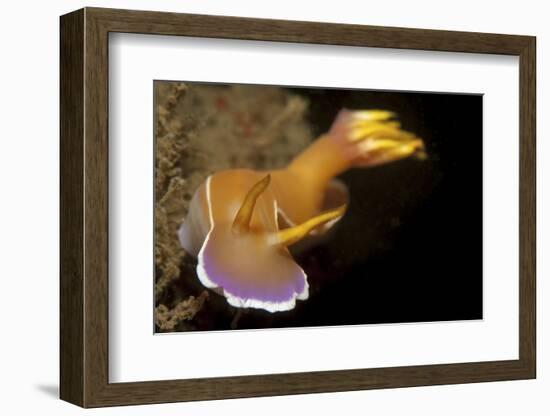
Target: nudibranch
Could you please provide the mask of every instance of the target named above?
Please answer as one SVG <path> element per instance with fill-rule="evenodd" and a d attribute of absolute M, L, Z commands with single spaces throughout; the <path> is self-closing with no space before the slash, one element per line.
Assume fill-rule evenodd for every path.
<path fill-rule="evenodd" d="M 198 259 L 197 275 L 203 285 L 222 294 L 232 306 L 240 308 L 258 308 L 272 312 L 292 310 L 297 300 L 305 300 L 309 297 L 307 275 L 293 259 L 288 247 L 310 236 L 322 235 L 344 215 L 348 200 L 348 191 L 344 184 L 334 177 L 353 167 L 371 167 L 412 156 L 425 157 L 424 142 L 412 133 L 403 130 L 392 112 L 378 110 L 363 110 L 359 111 L 341 110 L 330 129 L 290 162 L 286 168 L 269 171 L 258 171 L 247 169 L 226 170 L 212 174 L 196 191 L 191 201 L 188 213 L 179 231 L 179 238 L 183 248 Z"/>

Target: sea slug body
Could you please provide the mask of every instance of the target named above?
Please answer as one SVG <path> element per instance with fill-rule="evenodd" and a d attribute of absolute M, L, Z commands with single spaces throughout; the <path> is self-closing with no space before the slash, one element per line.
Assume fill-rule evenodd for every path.
<path fill-rule="evenodd" d="M 344 184 L 334 177 L 353 167 L 370 167 L 413 156 L 425 158 L 424 142 L 412 133 L 404 131 L 391 112 L 380 110 L 363 110 L 359 111 L 341 110 L 329 131 L 317 139 L 285 168 L 266 172 L 242 169 L 220 171 L 210 176 L 197 190 L 192 198 L 187 216 L 179 230 L 179 238 L 182 246 L 188 253 L 198 258 L 197 275 L 204 286 L 223 294 L 232 306 L 240 308 L 256 308 L 274 312 L 294 309 L 297 300 L 306 300 L 309 295 L 306 273 L 293 259 L 288 247 L 304 239 L 323 234 L 345 214 L 348 201 L 348 192 Z"/>

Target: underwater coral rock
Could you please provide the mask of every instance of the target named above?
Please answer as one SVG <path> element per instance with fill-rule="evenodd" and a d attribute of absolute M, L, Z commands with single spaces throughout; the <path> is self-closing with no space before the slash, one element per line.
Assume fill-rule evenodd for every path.
<path fill-rule="evenodd" d="M 155 308 L 155 323 L 160 329 L 160 330 L 169 332 L 174 330 L 180 322 L 192 320 L 197 313 L 202 309 L 204 303 L 208 297 L 208 291 L 203 291 L 200 296 L 196 298 L 192 296 L 180 302 L 172 309 L 168 309 L 165 305 L 161 304 Z"/>

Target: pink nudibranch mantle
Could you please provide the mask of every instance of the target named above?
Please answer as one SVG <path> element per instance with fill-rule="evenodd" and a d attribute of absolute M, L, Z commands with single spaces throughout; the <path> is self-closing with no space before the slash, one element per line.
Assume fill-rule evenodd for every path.
<path fill-rule="evenodd" d="M 328 133 L 316 140 L 284 169 L 263 172 L 246 169 L 225 170 L 211 175 L 196 191 L 191 201 L 189 211 L 179 231 L 179 237 L 183 248 L 198 259 L 197 274 L 203 285 L 224 295 L 230 305 L 240 308 L 258 308 L 273 312 L 293 309 L 297 300 L 306 300 L 309 295 L 306 273 L 293 259 L 287 247 L 310 236 L 321 236 L 344 215 L 348 200 L 347 188 L 334 177 L 350 168 L 374 166 L 411 156 L 425 157 L 422 139 L 402 130 L 391 112 L 377 110 L 349 111 L 342 109 Z"/>

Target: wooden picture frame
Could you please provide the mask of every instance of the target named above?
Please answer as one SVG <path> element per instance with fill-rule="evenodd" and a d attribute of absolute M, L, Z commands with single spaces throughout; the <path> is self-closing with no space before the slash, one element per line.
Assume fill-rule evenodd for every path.
<path fill-rule="evenodd" d="M 83 407 L 92 407 L 341 391 L 536 378 L 535 291 L 535 92 L 535 37 L 524 36 L 336 24 L 91 8 L 85 8 L 63 16 L 60 21 L 61 37 L 61 169 L 60 368 L 60 395 L 62 399 Z M 519 359 L 515 360 L 298 373 L 123 383 L 109 383 L 108 372 L 108 67 L 108 36 L 110 32 L 305 43 L 509 55 L 518 56 L 520 69 L 519 117 L 520 121 L 520 190 Z"/>

